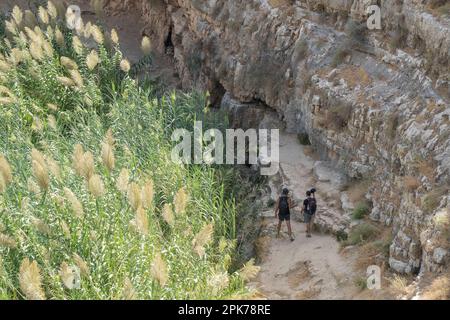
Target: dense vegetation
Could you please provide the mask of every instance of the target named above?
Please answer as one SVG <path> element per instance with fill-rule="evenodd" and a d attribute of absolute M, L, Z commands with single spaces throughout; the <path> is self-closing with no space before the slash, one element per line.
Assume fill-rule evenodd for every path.
<path fill-rule="evenodd" d="M 258 271 L 251 261 L 238 270 L 230 270 L 236 244 L 236 191 L 240 177 L 233 168 L 200 165 L 186 166 L 173 163 L 170 157 L 172 145 L 170 138 L 174 128 L 192 128 L 194 120 L 202 119 L 205 126 L 220 127 L 223 120 L 220 115 L 208 113 L 205 107 L 207 97 L 201 94 L 169 93 L 156 98 L 150 87 L 141 85 L 129 76 L 131 65 L 122 55 L 117 34 L 114 30 L 107 32 L 97 25 L 88 23 L 76 31 L 68 30 L 62 20 L 64 9 L 55 8 L 50 1 L 46 8 L 40 7 L 36 14 L 16 8 L 5 23 L 0 43 L 0 202 L 0 299 L 181 299 L 250 297 L 244 283 Z M 143 39 L 144 51 L 148 54 L 148 39 Z"/>

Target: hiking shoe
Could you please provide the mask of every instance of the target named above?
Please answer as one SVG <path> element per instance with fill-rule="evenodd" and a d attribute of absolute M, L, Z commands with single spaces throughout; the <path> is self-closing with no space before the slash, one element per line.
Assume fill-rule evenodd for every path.
<path fill-rule="evenodd" d="M 293 237 L 290 238 L 290 239 L 292 243 L 295 239 Z"/>
<path fill-rule="evenodd" d="M 311 234 L 307 234 L 306 237 L 311 238 Z"/>

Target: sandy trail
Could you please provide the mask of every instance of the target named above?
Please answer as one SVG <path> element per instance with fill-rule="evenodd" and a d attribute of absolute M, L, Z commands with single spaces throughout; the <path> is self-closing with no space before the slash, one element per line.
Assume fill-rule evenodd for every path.
<path fill-rule="evenodd" d="M 306 238 L 305 226 L 291 216 L 291 222 L 295 239 L 294 243 L 288 239 L 286 226 L 283 225 L 282 239 L 275 239 L 277 220 L 273 216 L 273 208 L 263 214 L 264 216 L 262 235 L 264 246 L 262 253 L 261 271 L 258 276 L 250 285 L 269 299 L 351 299 L 358 291 L 353 282 L 354 274 L 353 268 L 354 258 L 350 256 L 345 257 L 339 253 L 339 243 L 330 235 L 325 235 L 314 232 L 312 238 Z M 305 155 L 303 146 L 298 143 L 296 135 L 280 134 L 280 163 L 284 185 L 288 186 L 299 205 L 291 215 L 298 216 L 304 194 L 307 189 L 312 187 L 315 180 L 313 173 L 314 160 Z M 318 194 L 318 217 L 325 212 L 336 209 L 329 207 L 323 198 Z M 328 187 L 321 182 L 321 188 Z"/>

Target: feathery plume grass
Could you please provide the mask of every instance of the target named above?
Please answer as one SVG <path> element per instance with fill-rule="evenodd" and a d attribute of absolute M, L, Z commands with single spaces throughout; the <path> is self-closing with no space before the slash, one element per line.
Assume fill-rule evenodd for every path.
<path fill-rule="evenodd" d="M 66 239 L 70 239 L 71 238 L 71 234 L 70 229 L 66 222 L 65 221 L 61 221 L 60 225 L 64 236 Z"/>
<path fill-rule="evenodd" d="M 47 41 L 43 41 L 42 45 L 43 51 L 45 55 L 46 56 L 50 58 L 53 56 L 54 52 L 52 45 Z"/>
<path fill-rule="evenodd" d="M 90 270 L 87 264 L 78 254 L 74 253 L 73 255 L 73 259 L 78 268 L 80 269 L 81 275 L 86 276 L 87 276 L 90 274 Z"/>
<path fill-rule="evenodd" d="M 40 39 L 38 35 L 30 28 L 29 27 L 25 27 L 24 29 L 26 34 L 31 41 L 39 43 Z"/>
<path fill-rule="evenodd" d="M 148 179 L 142 188 L 141 194 L 142 200 L 142 204 L 145 209 L 151 208 L 153 200 L 154 196 L 154 188 L 153 181 L 150 179 Z"/>
<path fill-rule="evenodd" d="M 49 15 L 52 19 L 56 19 L 58 15 L 58 12 L 56 6 L 50 1 L 48 1 L 47 6 L 47 10 Z"/>
<path fill-rule="evenodd" d="M 69 70 L 69 72 L 71 76 L 71 78 L 76 86 L 80 89 L 84 87 L 84 81 L 79 71 L 77 70 Z"/>
<path fill-rule="evenodd" d="M 11 51 L 10 56 L 10 60 L 12 61 L 14 65 L 18 65 L 20 62 L 24 61 L 24 56 L 23 51 L 17 48 L 13 48 Z"/>
<path fill-rule="evenodd" d="M 15 99 L 8 97 L 0 97 L 0 105 L 7 105 L 15 103 L 16 101 Z"/>
<path fill-rule="evenodd" d="M 38 10 L 38 14 L 39 18 L 43 24 L 48 24 L 49 22 L 49 16 L 47 10 L 41 6 L 39 6 Z"/>
<path fill-rule="evenodd" d="M 194 238 L 192 242 L 194 251 L 202 258 L 205 254 L 205 246 L 212 240 L 213 230 L 213 224 L 211 223 L 206 225 L 205 225 Z"/>
<path fill-rule="evenodd" d="M 188 196 L 184 187 L 183 187 L 179 189 L 174 198 L 175 213 L 177 214 L 181 214 L 185 212 L 188 200 Z"/>
<path fill-rule="evenodd" d="M 46 235 L 50 235 L 51 234 L 51 230 L 48 224 L 47 224 L 41 219 L 35 217 L 31 217 L 31 223 L 36 230 L 41 233 Z"/>
<path fill-rule="evenodd" d="M 120 44 L 119 43 L 119 37 L 117 31 L 113 28 L 111 31 L 111 41 L 116 45 Z"/>
<path fill-rule="evenodd" d="M 78 218 L 82 218 L 84 214 L 83 207 L 81 203 L 76 196 L 69 188 L 65 187 L 64 190 L 65 195 L 67 200 L 69 201 L 73 214 Z"/>
<path fill-rule="evenodd" d="M 141 194 L 140 190 L 141 191 L 137 183 L 133 182 L 130 184 L 129 184 L 127 196 L 128 196 L 129 203 L 131 207 L 135 210 L 137 210 L 142 204 Z"/>
<path fill-rule="evenodd" d="M 105 190 L 103 182 L 100 176 L 101 175 L 95 174 L 91 176 L 88 182 L 88 188 L 90 192 L 95 198 L 99 198 L 103 196 L 105 192 Z"/>
<path fill-rule="evenodd" d="M 130 71 L 131 67 L 129 61 L 126 59 L 122 59 L 120 63 L 120 67 L 123 72 L 128 73 Z"/>
<path fill-rule="evenodd" d="M 66 262 L 62 262 L 60 267 L 59 274 L 60 277 L 62 282 L 66 288 L 71 289 L 73 289 L 74 277 L 73 271 L 72 270 Z"/>
<path fill-rule="evenodd" d="M 104 36 L 101 30 L 96 24 L 92 25 L 91 30 L 90 29 L 93 38 L 96 43 L 100 45 L 104 43 Z"/>
<path fill-rule="evenodd" d="M 12 20 L 10 21 L 5 21 L 5 27 L 7 31 L 13 35 L 16 35 L 18 31 L 17 28 L 18 30 L 16 23 Z"/>
<path fill-rule="evenodd" d="M 40 192 L 40 189 L 36 182 L 30 177 L 27 181 L 27 190 L 31 193 L 36 194 Z"/>
<path fill-rule="evenodd" d="M 47 167 L 42 165 L 42 164 L 35 160 L 32 160 L 32 170 L 34 175 L 41 190 L 45 191 L 49 189 L 50 180 L 48 172 Z"/>
<path fill-rule="evenodd" d="M 83 52 L 83 45 L 81 41 L 78 37 L 79 36 L 74 36 L 72 40 L 72 47 L 76 54 L 81 55 Z"/>
<path fill-rule="evenodd" d="M 114 147 L 115 143 L 115 139 L 114 137 L 111 129 L 108 129 L 106 133 L 103 141 L 108 144 L 112 147 Z"/>
<path fill-rule="evenodd" d="M 136 300 L 137 298 L 137 294 L 129 278 L 127 277 L 124 281 L 124 283 L 122 291 L 122 299 L 125 300 Z"/>
<path fill-rule="evenodd" d="M 89 39 L 92 34 L 92 25 L 90 21 L 88 21 L 85 25 L 83 30 L 83 34 L 84 38 Z"/>
<path fill-rule="evenodd" d="M 123 194 L 125 194 L 126 193 L 128 189 L 129 179 L 129 172 L 126 168 L 122 168 L 116 182 L 116 186 L 119 191 Z"/>
<path fill-rule="evenodd" d="M 22 292 L 28 300 L 45 300 L 45 295 L 41 283 L 41 279 L 40 270 L 38 265 L 36 261 L 29 262 L 31 261 L 27 258 L 25 258 L 22 262 L 19 271 L 19 281 L 20 287 Z"/>
<path fill-rule="evenodd" d="M 115 160 L 113 148 L 109 143 L 102 142 L 102 148 L 101 153 L 102 161 L 104 165 L 108 170 L 110 172 L 114 169 L 115 165 Z"/>
<path fill-rule="evenodd" d="M 0 194 L 6 191 L 6 188 L 7 186 L 3 176 L 1 174 L 0 177 Z"/>
<path fill-rule="evenodd" d="M 12 16 L 16 24 L 19 26 L 21 25 L 23 18 L 23 11 L 16 5 L 15 5 L 12 11 Z"/>
<path fill-rule="evenodd" d="M 49 109 L 49 110 L 56 111 L 58 110 L 58 106 L 54 104 L 48 103 L 47 106 Z"/>
<path fill-rule="evenodd" d="M 168 273 L 167 266 L 160 253 L 158 251 L 155 256 L 151 265 L 151 274 L 154 279 L 158 282 L 161 287 L 165 286 L 168 280 Z"/>
<path fill-rule="evenodd" d="M 141 49 L 145 56 L 150 54 L 152 50 L 151 46 L 151 42 L 149 38 L 150 37 L 145 36 L 142 38 L 141 45 Z"/>
<path fill-rule="evenodd" d="M 229 283 L 229 277 L 227 273 L 225 272 L 214 273 L 208 280 L 207 283 L 209 288 L 214 296 L 216 296 L 219 292 L 227 287 Z"/>
<path fill-rule="evenodd" d="M 76 62 L 69 58 L 64 56 L 61 56 L 60 59 L 61 65 L 62 65 L 66 68 L 70 70 L 73 70 L 78 69 L 78 66 Z"/>
<path fill-rule="evenodd" d="M 99 58 L 97 52 L 94 50 L 92 50 L 86 57 L 86 64 L 88 68 L 88 69 L 92 71 L 97 66 L 99 62 Z"/>
<path fill-rule="evenodd" d="M 50 115 L 47 117 L 47 121 L 48 125 L 51 129 L 56 130 L 57 128 L 56 119 L 54 115 Z"/>
<path fill-rule="evenodd" d="M 26 26 L 30 28 L 32 28 L 37 24 L 37 20 L 35 15 L 34 14 L 31 10 L 25 10 L 24 15 L 24 21 Z"/>
<path fill-rule="evenodd" d="M 12 176 L 12 171 L 10 165 L 5 157 L 1 154 L 0 155 L 0 176 L 2 176 L 6 185 L 12 182 L 13 174 Z"/>
<path fill-rule="evenodd" d="M 81 144 L 76 144 L 74 147 L 74 149 L 72 157 L 72 166 L 75 171 L 78 175 L 83 176 L 82 164 L 84 160 L 84 152 L 83 148 Z"/>
<path fill-rule="evenodd" d="M 58 180 L 60 180 L 61 176 L 61 170 L 58 163 L 51 157 L 50 156 L 46 156 L 46 160 L 47 166 L 51 174 Z"/>
<path fill-rule="evenodd" d="M 64 47 L 65 45 L 65 41 L 63 33 L 62 33 L 58 27 L 56 27 L 55 32 L 55 40 L 59 47 Z"/>
<path fill-rule="evenodd" d="M 170 205 L 166 203 L 163 207 L 162 214 L 163 219 L 171 226 L 173 226 L 175 222 L 175 221 L 172 209 Z"/>
<path fill-rule="evenodd" d="M 136 211 L 134 219 L 131 222 L 132 228 L 133 226 L 135 230 L 142 235 L 148 235 L 149 230 L 148 225 L 149 224 L 147 215 L 145 211 L 142 207 L 139 207 Z"/>
<path fill-rule="evenodd" d="M 244 281 L 248 281 L 256 277 L 256 276 L 260 270 L 260 267 L 254 265 L 254 260 L 253 258 L 246 263 L 244 265 L 239 271 L 239 275 Z"/>
<path fill-rule="evenodd" d="M 44 57 L 44 53 L 40 44 L 34 41 L 30 44 L 29 51 L 30 53 L 33 58 L 38 61 L 42 61 Z"/>
<path fill-rule="evenodd" d="M 11 66 L 5 61 L 4 60 L 0 60 L 0 71 L 4 73 L 6 73 L 11 70 Z"/>
<path fill-rule="evenodd" d="M 3 247 L 12 249 L 16 248 L 17 244 L 17 243 L 14 238 L 11 237 L 2 233 L 0 233 L 0 247 Z"/>
<path fill-rule="evenodd" d="M 71 87 L 75 86 L 75 85 L 74 81 L 70 78 L 63 76 L 57 76 L 57 81 L 61 84 L 66 87 Z"/>
<path fill-rule="evenodd" d="M 89 150 L 82 155 L 80 166 L 81 177 L 82 176 L 87 180 L 89 180 L 92 175 L 94 174 L 95 164 L 93 155 Z"/>

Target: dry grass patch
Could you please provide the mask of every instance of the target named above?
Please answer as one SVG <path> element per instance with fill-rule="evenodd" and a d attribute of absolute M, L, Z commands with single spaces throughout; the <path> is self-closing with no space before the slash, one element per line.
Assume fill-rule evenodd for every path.
<path fill-rule="evenodd" d="M 410 192 L 412 192 L 416 190 L 420 185 L 420 180 L 419 182 L 418 178 L 411 176 L 408 175 L 403 178 L 403 182 L 406 189 Z"/>
<path fill-rule="evenodd" d="M 450 300 L 450 270 L 448 272 L 436 278 L 432 282 L 424 291 L 422 298 L 426 300 Z"/>
<path fill-rule="evenodd" d="M 398 276 L 397 274 L 392 277 L 388 279 L 389 283 L 389 290 L 394 296 L 398 297 L 410 295 L 413 293 L 414 289 L 410 284 L 411 284 L 411 280 L 407 277 L 399 275 Z"/>
<path fill-rule="evenodd" d="M 277 8 L 286 5 L 292 5 L 293 1 L 291 0 L 268 0 L 269 4 L 274 8 Z"/>
<path fill-rule="evenodd" d="M 303 290 L 296 294 L 296 298 L 300 300 L 307 300 L 316 298 L 320 293 L 321 289 L 316 287 L 312 287 L 312 286 L 307 289 Z"/>
<path fill-rule="evenodd" d="M 339 73 L 339 74 L 347 83 L 349 87 L 353 88 L 357 86 L 357 85 L 366 86 L 370 85 L 372 83 L 372 79 L 367 73 L 364 68 L 355 66 L 346 66 L 346 67 L 342 69 Z"/>

